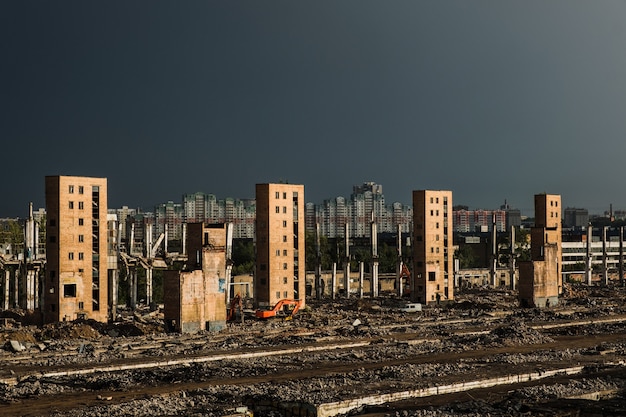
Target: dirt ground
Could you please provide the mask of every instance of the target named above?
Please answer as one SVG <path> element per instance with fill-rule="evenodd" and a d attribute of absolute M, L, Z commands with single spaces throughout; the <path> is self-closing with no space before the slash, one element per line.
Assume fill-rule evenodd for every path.
<path fill-rule="evenodd" d="M 0 312 L 6 325 L 0 333 L 0 415 L 47 416 L 156 416 L 219 416 L 233 414 L 235 408 L 246 406 L 258 416 L 288 416 L 308 410 L 310 416 L 322 404 L 364 397 L 524 373 L 545 372 L 571 367 L 581 367 L 578 373 L 501 386 L 356 408 L 351 414 L 402 416 L 443 416 L 626 415 L 626 289 L 610 287 L 567 287 L 558 306 L 544 310 L 519 308 L 515 291 L 479 288 L 458 292 L 455 302 L 439 306 L 425 306 L 420 313 L 405 313 L 398 311 L 407 301 L 390 296 L 370 299 L 307 300 L 307 307 L 292 320 L 257 320 L 248 315 L 238 317 L 221 332 L 186 335 L 164 333 L 162 313 L 144 308 L 123 312 L 123 321 L 109 324 L 87 321 L 53 324 L 41 328 L 20 326 L 20 312 Z"/>

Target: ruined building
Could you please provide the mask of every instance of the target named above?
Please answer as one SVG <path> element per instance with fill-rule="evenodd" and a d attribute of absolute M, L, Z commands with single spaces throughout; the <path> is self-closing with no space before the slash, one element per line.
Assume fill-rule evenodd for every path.
<path fill-rule="evenodd" d="M 535 224 L 531 231 L 531 261 L 519 262 L 519 297 L 521 306 L 540 307 L 553 306 L 558 303 L 558 296 L 562 288 L 561 264 L 562 260 L 561 235 L 561 195 L 539 194 L 535 196 Z"/>
<path fill-rule="evenodd" d="M 47 222 L 46 226 L 47 246 L 47 262 L 44 286 L 43 318 L 45 323 L 83 318 L 106 322 L 108 318 L 107 301 L 108 288 L 107 277 L 107 182 L 106 178 L 63 176 L 46 176 L 45 183 Z"/>
<path fill-rule="evenodd" d="M 304 211 L 304 186 L 291 184 L 256 184 L 256 202 L 257 206 L 256 219 L 256 271 L 254 281 L 255 304 L 260 307 L 273 306 L 281 299 L 305 299 L 305 234 Z"/>
<path fill-rule="evenodd" d="M 188 231 L 187 240 L 188 260 L 183 271 L 166 270 L 164 274 L 164 319 L 168 330 L 185 333 L 193 333 L 201 330 L 218 331 L 224 328 L 226 323 L 226 288 L 228 283 L 227 262 L 227 245 L 229 245 L 227 235 L 227 224 L 217 224 L 191 223 L 187 225 Z"/>
<path fill-rule="evenodd" d="M 413 233 L 414 237 L 413 250 L 413 274 L 411 282 L 411 297 L 414 302 L 429 303 L 454 299 L 453 260 L 454 251 L 453 247 L 452 206 L 452 192 L 440 190 L 418 190 L 413 192 Z"/>

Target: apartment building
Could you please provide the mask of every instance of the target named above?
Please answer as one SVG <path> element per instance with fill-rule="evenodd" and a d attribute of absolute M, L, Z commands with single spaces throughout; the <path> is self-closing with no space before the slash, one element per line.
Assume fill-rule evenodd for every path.
<path fill-rule="evenodd" d="M 184 221 L 187 223 L 200 222 L 204 222 L 208 224 L 215 223 L 233 223 L 233 234 L 234 238 L 254 238 L 254 223 L 256 212 L 255 203 L 255 199 L 239 199 L 229 198 L 218 200 L 215 195 L 198 192 L 196 193 L 183 195 L 183 201 Z"/>
<path fill-rule="evenodd" d="M 307 231 L 315 232 L 316 224 L 320 224 L 320 234 L 329 238 L 344 238 L 346 224 L 348 224 L 349 238 L 369 238 L 371 233 L 371 223 L 373 218 L 379 233 L 396 233 L 399 225 L 402 233 L 409 233 L 412 219 L 412 207 L 396 202 L 389 206 L 385 205 L 385 200 L 382 190 L 382 185 L 371 182 L 367 182 L 360 185 L 353 186 L 353 191 L 349 199 L 342 197 L 324 200 L 322 204 L 318 205 L 311 203 L 307 203 L 306 216 L 306 223 Z"/>
<path fill-rule="evenodd" d="M 280 299 L 305 299 L 305 255 L 304 186 L 291 184 L 256 184 L 256 270 L 254 281 L 255 304 L 260 307 L 274 306 Z"/>
<path fill-rule="evenodd" d="M 411 291 L 411 297 L 414 302 L 429 303 L 454 299 L 453 261 L 454 253 L 453 247 L 452 206 L 452 192 L 443 190 L 418 190 L 413 192 L 413 232 L 414 238 L 413 251 L 413 271 Z"/>
<path fill-rule="evenodd" d="M 43 318 L 45 323 L 83 318 L 106 322 L 108 318 L 107 245 L 107 178 L 99 178 L 68 176 L 46 176 L 45 186 L 47 221 L 46 227 L 47 245 L 47 263 L 44 286 Z"/>

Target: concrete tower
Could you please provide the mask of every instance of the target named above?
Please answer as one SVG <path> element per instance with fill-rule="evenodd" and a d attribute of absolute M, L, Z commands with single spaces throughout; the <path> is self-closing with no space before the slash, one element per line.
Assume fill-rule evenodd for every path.
<path fill-rule="evenodd" d="M 45 182 L 47 221 L 46 229 L 47 243 L 47 263 L 44 296 L 43 316 L 46 323 L 81 318 L 88 318 L 103 322 L 108 320 L 107 243 L 107 178 L 76 177 L 70 176 L 46 176 Z"/>
<path fill-rule="evenodd" d="M 562 258 L 561 211 L 561 195 L 539 194 L 535 196 L 535 225 L 531 230 L 531 261 L 520 262 L 519 269 L 519 293 L 520 303 L 524 306 L 536 307 L 553 306 L 558 302 L 558 296 L 562 289 L 561 262 Z"/>
<path fill-rule="evenodd" d="M 291 184 L 256 184 L 256 271 L 254 279 L 255 304 L 259 307 L 274 306 L 280 299 L 305 299 L 305 255 L 304 186 Z"/>
<path fill-rule="evenodd" d="M 452 192 L 448 191 L 419 190 L 413 192 L 413 234 L 414 238 L 413 251 L 414 264 L 412 277 L 411 296 L 412 300 L 423 303 L 432 303 L 442 300 L 450 300 L 454 299 L 453 261 Z"/>

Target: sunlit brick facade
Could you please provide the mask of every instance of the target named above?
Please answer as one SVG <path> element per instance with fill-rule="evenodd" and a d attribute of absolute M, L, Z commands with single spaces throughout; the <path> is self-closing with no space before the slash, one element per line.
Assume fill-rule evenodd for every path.
<path fill-rule="evenodd" d="M 46 231 L 47 237 L 47 263 L 44 290 L 43 318 L 46 323 L 84 318 L 105 322 L 108 318 L 107 245 L 107 178 L 100 178 L 65 176 L 46 176 L 45 183 L 47 219 Z"/>

